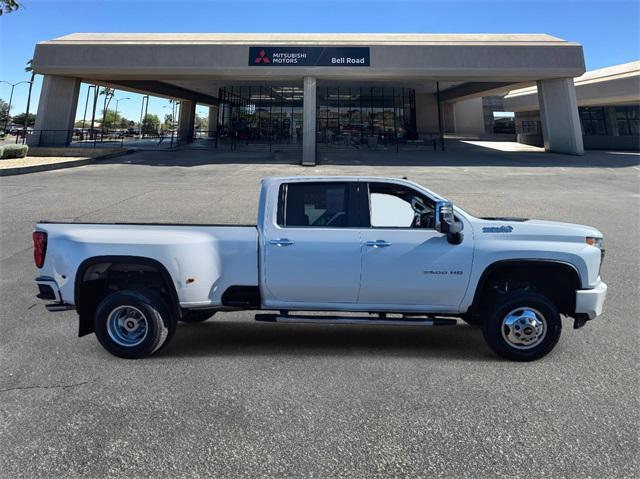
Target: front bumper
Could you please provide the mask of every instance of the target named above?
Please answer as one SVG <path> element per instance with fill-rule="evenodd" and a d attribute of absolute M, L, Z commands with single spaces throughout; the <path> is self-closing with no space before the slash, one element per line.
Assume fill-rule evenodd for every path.
<path fill-rule="evenodd" d="M 597 284 L 593 289 L 576 291 L 576 314 L 585 315 L 590 319 L 594 319 L 602 313 L 608 287 L 604 282 L 599 279 Z"/>

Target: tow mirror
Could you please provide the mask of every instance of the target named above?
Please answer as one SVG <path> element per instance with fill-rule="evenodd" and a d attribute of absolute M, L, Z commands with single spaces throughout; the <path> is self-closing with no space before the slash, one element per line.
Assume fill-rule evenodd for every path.
<path fill-rule="evenodd" d="M 438 201 L 435 206 L 435 227 L 436 231 L 447 235 L 448 243 L 457 244 L 461 243 L 463 237 L 462 233 L 463 227 L 463 223 L 455 220 L 453 204 L 447 201 Z"/>

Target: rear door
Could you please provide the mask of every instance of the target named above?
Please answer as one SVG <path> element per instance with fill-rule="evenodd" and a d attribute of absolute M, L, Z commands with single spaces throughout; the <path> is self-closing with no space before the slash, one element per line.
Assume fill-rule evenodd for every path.
<path fill-rule="evenodd" d="M 360 284 L 361 249 L 358 214 L 355 207 L 358 182 L 302 181 L 281 184 L 279 189 L 277 211 L 265 220 L 263 247 L 263 273 L 265 292 L 263 301 L 267 307 L 299 306 L 303 304 L 308 307 L 317 306 L 356 303 Z"/>
<path fill-rule="evenodd" d="M 363 254 L 361 288 L 359 303 L 370 305 L 378 305 L 379 309 L 396 310 L 425 308 L 434 311 L 455 311 L 466 291 L 472 260 L 472 236 L 470 232 L 459 245 L 449 244 L 447 237 L 434 229 L 433 218 L 434 201 L 425 195 L 409 186 L 391 183 L 369 183 L 370 227 L 362 230 Z"/>

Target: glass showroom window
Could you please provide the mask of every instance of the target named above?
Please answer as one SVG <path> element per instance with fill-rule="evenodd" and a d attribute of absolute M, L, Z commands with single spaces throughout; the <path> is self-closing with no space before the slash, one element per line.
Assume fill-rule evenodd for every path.
<path fill-rule="evenodd" d="M 383 87 L 319 87 L 317 95 L 317 139 L 322 143 L 355 147 L 369 142 L 372 136 L 384 141 L 398 139 L 411 139 L 416 136 L 415 105 L 415 94 L 412 89 Z"/>
<path fill-rule="evenodd" d="M 221 138 L 233 137 L 240 142 L 255 142 L 300 143 L 302 139 L 302 124 L 303 92 L 301 87 L 281 86 L 231 86 L 220 89 L 219 95 L 220 100 L 218 133 Z"/>
<path fill-rule="evenodd" d="M 604 107 L 580 107 L 579 111 L 582 127 L 583 135 L 589 136 L 592 135 L 607 135 Z"/>
<path fill-rule="evenodd" d="M 537 134 L 539 131 L 538 125 L 538 121 L 532 120 L 524 120 L 520 122 L 520 125 L 519 132 L 525 134 Z"/>
<path fill-rule="evenodd" d="M 636 105 L 631 106 L 621 106 L 615 107 L 616 116 L 616 120 L 618 128 L 618 135 L 640 135 L 640 106 Z"/>

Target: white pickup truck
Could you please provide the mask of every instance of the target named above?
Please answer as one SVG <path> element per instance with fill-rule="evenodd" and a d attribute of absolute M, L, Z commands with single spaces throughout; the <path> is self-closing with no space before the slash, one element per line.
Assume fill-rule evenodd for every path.
<path fill-rule="evenodd" d="M 477 218 L 418 184 L 407 180 L 372 177 L 290 177 L 262 179 L 257 226 L 166 224 L 101 224 L 38 222 L 33 235 L 39 298 L 54 301 L 46 307 L 51 311 L 76 309 L 79 315 L 79 336 L 95 332 L 101 344 L 111 353 L 124 358 L 144 358 L 168 344 L 179 321 L 203 321 L 219 311 L 243 310 L 268 310 L 255 316 L 257 321 L 292 322 L 434 325 L 456 323 L 457 317 L 470 324 L 481 326 L 488 344 L 499 356 L 522 361 L 538 359 L 552 350 L 561 335 L 561 315 L 573 317 L 576 330 L 602 313 L 607 287 L 601 279 L 602 233 L 589 226 L 514 218 Z"/>

